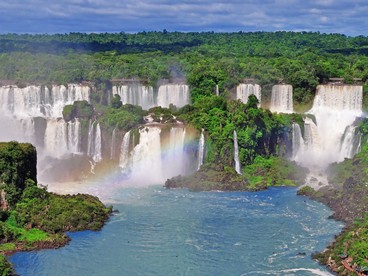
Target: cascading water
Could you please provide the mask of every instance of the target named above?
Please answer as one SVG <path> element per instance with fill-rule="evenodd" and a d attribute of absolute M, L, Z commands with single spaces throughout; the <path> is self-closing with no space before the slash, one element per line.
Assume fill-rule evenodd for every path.
<path fill-rule="evenodd" d="M 291 85 L 279 84 L 281 85 L 274 85 L 272 88 L 271 101 L 270 110 L 271 112 L 284 113 L 292 113 L 293 111 L 293 89 Z"/>
<path fill-rule="evenodd" d="M 154 97 L 153 88 L 149 86 L 143 86 L 139 84 L 128 84 L 130 85 L 114 86 L 112 88 L 112 93 L 113 95 L 118 94 L 121 98 L 121 100 L 123 104 L 129 104 L 141 106 L 143 109 L 147 110 L 152 107 L 155 106 L 154 101 Z"/>
<path fill-rule="evenodd" d="M 35 142 L 35 131 L 36 133 L 35 127 L 35 123 L 33 118 L 25 118 L 20 120 L 21 127 L 22 131 L 22 134 L 24 141 L 33 142 Z"/>
<path fill-rule="evenodd" d="M 357 132 L 356 127 L 357 126 L 348 126 L 346 129 L 342 140 L 340 152 L 340 158 L 338 158 L 342 161 L 346 158 L 351 158 L 360 151 L 361 138 L 361 134 Z"/>
<path fill-rule="evenodd" d="M 48 168 L 53 166 L 55 159 L 62 159 L 69 158 L 71 153 L 80 153 L 81 149 L 81 135 L 80 122 L 76 120 L 67 123 L 61 119 L 64 106 L 73 103 L 78 100 L 82 100 L 89 101 L 90 93 L 90 87 L 76 84 L 70 84 L 66 86 L 62 85 L 43 86 L 45 85 L 32 85 L 22 88 L 15 85 L 0 86 L 0 111 L 2 115 L 0 119 L 0 127 L 8 130 L 0 134 L 0 140 L 5 141 L 16 140 L 20 142 L 29 142 L 37 146 L 39 165 L 46 161 L 42 166 Z M 39 177 L 45 171 L 39 168 Z"/>
<path fill-rule="evenodd" d="M 101 129 L 99 123 L 95 121 L 93 123 L 90 119 L 89 125 L 88 136 L 88 148 L 87 152 L 88 156 L 92 157 L 92 160 L 96 163 L 101 161 L 102 159 L 102 155 L 101 150 L 102 146 L 101 143 L 102 143 L 101 138 Z"/>
<path fill-rule="evenodd" d="M 292 125 L 292 160 L 297 161 L 297 156 L 299 156 L 303 154 L 305 149 L 304 148 L 304 140 L 302 136 L 301 129 L 299 125 L 300 124 L 294 123 Z"/>
<path fill-rule="evenodd" d="M 81 132 L 80 123 L 78 119 L 75 119 L 74 122 L 68 122 L 67 125 L 67 138 L 68 136 L 67 142 L 68 150 L 73 153 L 79 153 L 81 152 L 80 148 L 81 148 L 80 142 L 81 144 Z"/>
<path fill-rule="evenodd" d="M 100 125 L 98 122 L 96 125 L 95 138 L 94 147 L 95 145 L 93 159 L 96 162 L 100 162 L 102 159 L 102 148 L 101 131 Z"/>
<path fill-rule="evenodd" d="M 305 150 L 297 152 L 295 159 L 302 165 L 309 168 L 310 172 L 307 178 L 306 183 L 316 188 L 328 184 L 327 177 L 324 171 L 329 164 L 342 161 L 346 158 L 351 158 L 359 149 L 360 138 L 356 132 L 353 124 L 357 117 L 362 116 L 361 105 L 362 107 L 362 86 L 354 85 L 318 85 L 317 92 L 312 109 L 308 113 L 315 117 L 316 125 L 311 118 L 306 117 L 304 132 Z"/>
<path fill-rule="evenodd" d="M 188 85 L 182 84 L 167 84 L 165 85 L 161 85 L 158 90 L 157 102 L 157 106 L 159 106 L 167 108 L 172 104 L 179 108 L 185 105 L 190 103 L 190 98 L 189 89 Z"/>
<path fill-rule="evenodd" d="M 192 153 L 190 150 L 186 153 L 185 146 L 187 139 L 191 140 L 191 137 L 187 136 L 187 130 L 181 125 L 173 125 L 168 133 L 168 129 L 161 129 L 160 127 L 148 125 L 139 129 L 139 141 L 132 150 L 133 141 L 133 133 L 127 132 L 124 136 L 121 147 L 119 166 L 123 175 L 128 177 L 127 182 L 135 185 L 144 184 L 144 185 L 162 183 L 167 179 L 175 176 L 182 175 L 192 171 L 187 165 L 192 159 Z"/>
<path fill-rule="evenodd" d="M 236 99 L 240 99 L 243 103 L 247 103 L 249 95 L 255 95 L 259 101 L 258 107 L 260 107 L 261 101 L 261 89 L 260 85 L 256 84 L 239 84 L 236 89 Z"/>
<path fill-rule="evenodd" d="M 185 128 L 177 127 L 172 127 L 170 130 L 169 145 L 170 151 L 166 154 L 164 162 L 164 176 L 168 178 L 174 176 L 179 175 L 183 175 L 185 172 L 185 158 L 184 145 L 185 137 L 186 133 Z"/>
<path fill-rule="evenodd" d="M 362 116 L 362 86 L 350 85 L 319 85 L 317 88 L 317 94 L 315 98 L 313 106 L 309 113 L 314 115 L 316 119 L 316 131 L 318 134 L 318 144 L 313 140 L 313 154 L 311 157 L 313 162 L 319 166 L 341 161 L 348 156 L 340 153 L 342 139 L 347 128 L 353 124 L 357 117 Z"/>
<path fill-rule="evenodd" d="M 0 87 L 0 109 L 3 113 L 12 115 L 18 118 L 38 117 L 53 118 L 62 117 L 62 111 L 65 105 L 69 104 L 73 104 L 74 101 L 81 100 L 89 101 L 90 89 L 88 86 L 84 86 L 73 84 L 69 84 L 68 87 L 61 85 L 52 85 L 51 90 L 46 86 L 28 86 L 24 88 L 19 88 L 16 86 L 4 86 Z"/>
<path fill-rule="evenodd" d="M 88 135 L 88 140 L 87 151 L 87 155 L 89 156 L 93 155 L 94 143 L 94 130 L 93 126 L 94 122 L 93 123 L 91 119 L 89 122 Z"/>
<path fill-rule="evenodd" d="M 240 164 L 239 157 L 239 153 L 238 144 L 237 133 L 235 129 L 233 133 L 234 149 L 234 155 L 235 169 L 238 174 L 241 174 Z"/>
<path fill-rule="evenodd" d="M 204 156 L 205 137 L 204 136 L 204 129 L 202 129 L 199 141 L 198 150 L 198 164 L 197 169 L 198 171 L 203 164 Z"/>
<path fill-rule="evenodd" d="M 129 173 L 130 153 L 130 131 L 129 131 L 125 133 L 121 146 L 120 154 L 119 167 L 121 168 L 122 172 L 126 174 Z"/>
<path fill-rule="evenodd" d="M 132 168 L 131 179 L 137 182 L 141 181 L 143 183 L 147 184 L 158 183 L 162 182 L 163 178 L 162 170 L 161 147 L 161 142 L 160 137 L 161 129 L 157 127 L 144 127 L 139 130 L 140 138 L 139 142 L 131 152 L 132 164 Z"/>
<path fill-rule="evenodd" d="M 80 152 L 80 123 L 77 119 L 76 121 L 67 123 L 63 120 L 51 119 L 47 121 L 47 125 L 45 134 L 45 138 L 44 142 L 46 154 L 50 156 L 60 158 L 65 155 L 71 153 L 76 153 Z"/>
<path fill-rule="evenodd" d="M 311 161 L 312 162 L 309 166 L 313 165 L 315 161 L 313 158 L 314 157 L 321 151 L 321 147 L 320 138 L 317 126 L 316 125 L 312 119 L 307 117 L 304 121 L 304 131 L 305 131 L 304 135 L 305 149 L 306 149 L 303 153 L 303 155 L 308 157 L 307 160 L 303 160 L 304 164 L 308 164 L 307 162 Z"/>
<path fill-rule="evenodd" d="M 115 159 L 116 143 L 116 128 L 114 128 L 112 134 L 111 144 L 110 151 L 110 158 L 111 160 Z"/>

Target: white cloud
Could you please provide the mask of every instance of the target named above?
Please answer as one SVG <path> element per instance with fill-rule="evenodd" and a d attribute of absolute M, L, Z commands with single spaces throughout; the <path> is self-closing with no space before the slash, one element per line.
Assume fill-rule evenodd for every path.
<path fill-rule="evenodd" d="M 50 33 L 78 31 L 83 32 L 98 31 L 102 32 L 111 31 L 120 31 L 136 32 L 144 30 L 161 30 L 204 31 L 208 30 L 221 31 L 245 31 L 264 30 L 268 31 L 281 30 L 309 30 L 325 32 L 344 32 L 349 35 L 368 34 L 364 27 L 368 25 L 368 18 L 364 15 L 368 10 L 368 2 L 364 0 L 267 0 L 260 1 L 256 0 L 188 0 L 184 1 L 164 0 L 74 0 L 2 0 L 0 4 L 0 32 L 52 32 Z"/>

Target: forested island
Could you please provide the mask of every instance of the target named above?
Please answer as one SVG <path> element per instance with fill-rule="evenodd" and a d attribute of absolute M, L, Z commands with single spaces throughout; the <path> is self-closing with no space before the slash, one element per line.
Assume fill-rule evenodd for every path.
<path fill-rule="evenodd" d="M 47 192 L 46 187 L 37 187 L 37 171 L 36 167 L 37 161 L 36 149 L 30 144 L 21 144 L 16 142 L 0 143 L 1 202 L 0 240 L 1 238 L 0 253 L 1 260 L 0 269 L 2 275 L 13 275 L 12 267 L 6 261 L 4 256 L 18 251 L 27 251 L 31 250 L 62 247 L 71 240 L 66 236 L 65 231 L 97 230 L 101 229 L 111 213 L 111 207 L 105 207 L 96 197 L 82 194 L 72 195 L 59 195 Z"/>
<path fill-rule="evenodd" d="M 308 32 L 199 33 L 162 32 L 88 34 L 78 33 L 47 35 L 0 35 L 0 84 L 6 97 L 6 109 L 16 115 L 17 100 L 14 94 L 38 93 L 39 99 L 31 99 L 29 106 L 22 101 L 22 106 L 30 109 L 34 105 L 38 110 L 32 121 L 38 134 L 34 140 L 35 145 L 63 156 L 62 143 L 49 146 L 50 128 L 61 123 L 67 134 L 65 151 L 85 152 L 86 156 L 80 154 L 68 159 L 47 159 L 45 165 L 54 162 L 55 167 L 46 171 L 46 179 L 63 181 L 87 179 L 108 171 L 118 181 L 122 169 L 124 177 L 132 171 L 131 160 L 126 161 L 120 156 L 141 155 L 137 147 L 142 139 L 155 137 L 155 130 L 162 136 L 156 145 L 182 137 L 184 151 L 200 163 L 188 165 L 186 172 L 170 166 L 170 161 L 162 164 L 177 174 L 167 176 L 165 186 L 169 188 L 185 187 L 195 191 L 211 190 L 256 191 L 272 186 L 302 186 L 310 168 L 302 167 L 296 152 L 296 133 L 306 139 L 297 146 L 305 145 L 308 152 L 307 134 L 312 137 L 314 127 L 318 126 L 318 113 L 301 114 L 312 108 L 315 98 L 326 91 L 361 94 L 359 105 L 347 109 L 367 111 L 368 107 L 368 67 L 368 37 L 349 37 L 339 34 L 324 34 Z M 366 185 L 368 177 L 365 172 L 367 160 L 367 121 L 362 116 L 352 122 L 351 135 L 359 137 L 359 144 L 351 151 L 359 154 L 339 157 L 329 168 L 329 186 L 316 180 L 318 189 L 304 187 L 298 192 L 324 202 L 335 211 L 335 217 L 347 223 L 347 227 L 328 250 L 315 256 L 323 263 L 342 275 L 349 273 L 344 264 L 353 266 L 363 273 L 368 264 L 366 203 L 368 189 Z M 68 239 L 59 232 L 101 227 L 109 212 L 93 197 L 79 195 L 71 197 L 63 196 L 63 202 L 77 213 L 84 214 L 83 208 L 97 208 L 101 219 L 97 226 L 60 221 L 56 211 L 49 216 L 58 220 L 51 226 L 39 220 L 38 213 L 45 205 L 59 202 L 62 198 L 39 187 L 35 175 L 23 178 L 21 186 L 7 193 L 10 212 L 5 209 L 2 221 L 5 229 L 21 228 L 18 235 L 3 238 L 3 252 L 52 246 L 65 243 Z M 287 91 L 292 86 L 292 108 L 279 111 L 272 110 L 274 91 Z M 153 95 L 151 101 L 127 102 L 123 92 L 130 87 L 141 90 L 143 95 Z M 159 97 L 165 89 L 175 89 L 182 94 L 179 103 L 166 102 Z M 262 89 L 262 98 L 253 93 L 243 101 L 235 95 L 242 84 L 251 89 Z M 41 229 L 33 244 L 28 243 L 25 227 Z M 62 110 L 56 110 L 56 91 L 65 91 Z M 32 148 L 30 145 L 11 143 L 4 148 Z M 77 140 L 70 135 L 76 128 L 81 133 Z M 10 185 L 13 178 L 3 178 L 3 184 Z M 203 153 L 197 147 L 197 140 L 202 141 Z M 60 173 L 59 167 L 65 168 L 69 174 Z"/>

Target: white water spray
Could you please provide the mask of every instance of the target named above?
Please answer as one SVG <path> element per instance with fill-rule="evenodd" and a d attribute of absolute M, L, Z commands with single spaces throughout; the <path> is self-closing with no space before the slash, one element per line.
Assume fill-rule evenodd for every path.
<path fill-rule="evenodd" d="M 158 90 L 157 102 L 157 106 L 159 106 L 167 108 L 172 104 L 179 108 L 185 105 L 190 103 L 190 96 L 189 89 L 188 85 L 182 84 L 168 84 L 166 85 L 161 85 Z"/>
<path fill-rule="evenodd" d="M 291 159 L 298 162 L 297 157 L 303 154 L 304 154 L 305 149 L 304 140 L 302 136 L 301 129 L 299 125 L 300 124 L 294 123 L 292 125 L 292 157 Z"/>
<path fill-rule="evenodd" d="M 298 151 L 295 158 L 300 164 L 310 169 L 310 173 L 306 179 L 307 184 L 317 189 L 320 187 L 328 184 L 326 175 L 324 171 L 328 165 L 334 162 L 340 162 L 347 158 L 351 158 L 358 152 L 360 145 L 360 139 L 355 130 L 353 124 L 357 117 L 362 116 L 361 105 L 362 107 L 362 86 L 354 85 L 318 85 L 317 92 L 312 109 L 308 113 L 315 116 L 316 124 L 308 116 L 305 120 L 304 135 L 305 147 L 305 151 Z"/>
<path fill-rule="evenodd" d="M 257 98 L 259 102 L 258 107 L 260 107 L 261 103 L 261 89 L 260 85 L 256 84 L 239 84 L 236 89 L 236 98 L 241 100 L 243 103 L 247 103 L 248 101 L 248 97 L 251 95 L 255 95 Z"/>
<path fill-rule="evenodd" d="M 199 141 L 198 150 L 198 164 L 197 169 L 198 171 L 203 164 L 204 158 L 204 150 L 205 140 L 204 133 L 204 129 L 202 129 Z"/>
<path fill-rule="evenodd" d="M 51 119 L 47 121 L 47 125 L 45 135 L 45 139 L 44 141 L 46 154 L 53 157 L 60 158 L 67 154 L 80 152 L 80 122 L 77 120 L 66 123 L 64 120 Z"/>
<path fill-rule="evenodd" d="M 78 101 L 84 100 L 89 101 L 90 91 L 90 87 L 74 84 L 69 84 L 67 87 L 63 85 L 54 85 L 49 88 L 46 86 L 28 86 L 24 88 L 20 88 L 16 86 L 4 86 L 0 87 L 0 110 L 6 114 L 11 114 L 18 118 L 40 117 L 51 118 L 57 118 L 62 117 L 62 112 L 65 105 L 71 104 L 75 101 L 80 100 Z"/>
<path fill-rule="evenodd" d="M 114 86 L 112 88 L 112 93 L 113 95 L 118 94 L 121 98 L 121 100 L 123 104 L 129 104 L 141 106 L 143 109 L 147 110 L 152 107 L 155 106 L 154 101 L 154 97 L 153 88 L 149 86 L 143 86 L 139 84 L 128 84 L 130 85 Z"/>
<path fill-rule="evenodd" d="M 92 160 L 96 163 L 101 161 L 102 159 L 102 152 L 101 129 L 99 123 L 95 121 L 93 123 L 90 119 L 89 125 L 88 136 L 88 148 L 87 152 L 88 156 L 92 157 Z"/>
<path fill-rule="evenodd" d="M 112 134 L 111 144 L 110 151 L 110 160 L 111 160 L 115 159 L 116 143 L 116 128 L 114 128 Z"/>
<path fill-rule="evenodd" d="M 271 112 L 284 113 L 292 113 L 293 111 L 293 89 L 291 85 L 288 85 L 283 84 L 279 85 L 274 85 L 272 88 L 271 101 L 270 110 Z"/>
<path fill-rule="evenodd" d="M 130 168 L 130 131 L 129 131 L 125 133 L 121 146 L 120 155 L 119 166 L 121 169 L 123 173 L 128 173 Z"/>
<path fill-rule="evenodd" d="M 233 133 L 234 150 L 234 155 L 235 169 L 238 174 L 241 174 L 241 171 L 239 157 L 239 151 L 238 146 L 237 133 L 235 129 Z"/>
<path fill-rule="evenodd" d="M 133 181 L 152 184 L 154 183 L 157 184 L 162 182 L 163 178 L 162 170 L 161 147 L 161 142 L 160 137 L 161 129 L 157 127 L 144 127 L 139 130 L 140 136 L 139 142 L 131 152 L 132 160 L 132 171 L 131 178 Z"/>

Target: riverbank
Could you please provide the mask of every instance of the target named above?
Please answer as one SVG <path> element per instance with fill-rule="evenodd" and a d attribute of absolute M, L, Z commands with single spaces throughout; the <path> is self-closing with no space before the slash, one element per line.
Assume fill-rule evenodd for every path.
<path fill-rule="evenodd" d="M 341 163 L 329 166 L 329 182 L 334 183 L 327 186 L 318 186 L 318 191 L 309 186 L 304 186 L 298 191 L 298 195 L 305 195 L 328 206 L 334 213 L 330 218 L 345 222 L 346 226 L 343 230 L 327 248 L 322 252 L 314 254 L 313 257 L 332 271 L 341 275 L 356 275 L 358 269 L 361 274 L 368 266 L 368 219 L 366 216 L 368 209 L 368 175 L 365 170 L 368 166 L 367 149 L 363 148 L 361 152 L 352 159 L 347 159 Z M 245 176 L 237 174 L 230 170 L 226 171 L 218 167 L 206 165 L 201 167 L 199 171 L 192 175 L 187 177 L 178 177 L 168 180 L 165 184 L 165 188 L 174 188 L 183 187 L 188 188 L 193 191 L 214 190 L 221 190 L 225 191 L 242 190 L 256 191 L 265 189 L 278 183 L 277 179 L 287 179 L 286 183 L 301 183 L 294 180 L 302 178 L 291 178 L 295 181 L 290 182 L 291 177 L 287 178 L 287 174 L 276 174 L 275 166 L 267 166 L 264 159 L 262 162 L 258 161 L 247 170 L 253 174 L 250 182 Z M 254 185 L 253 179 L 258 179 L 257 185 Z M 279 166 L 278 171 L 286 171 Z M 351 271 L 347 268 L 354 269 Z M 301 176 L 304 174 L 296 174 Z M 274 176 L 272 180 L 271 175 Z"/>
<path fill-rule="evenodd" d="M 317 260 L 322 264 L 327 266 L 332 271 L 341 275 L 357 275 L 357 273 L 367 273 L 368 261 L 368 221 L 366 215 L 366 207 L 367 202 L 366 195 L 362 194 L 362 191 L 356 186 L 349 189 L 338 190 L 333 186 L 328 186 L 316 191 L 309 187 L 305 187 L 298 191 L 298 195 L 304 195 L 322 203 L 331 208 L 334 213 L 330 218 L 342 221 L 347 224 L 340 234 L 336 236 L 333 242 L 323 251 L 314 254 L 313 258 Z"/>
<path fill-rule="evenodd" d="M 334 213 L 331 218 L 345 222 L 346 226 L 343 230 L 327 248 L 323 252 L 317 253 L 313 256 L 321 263 L 329 267 L 332 271 L 341 275 L 357 275 L 357 273 L 364 275 L 368 274 L 368 219 L 367 215 L 368 209 L 368 172 L 366 169 L 368 166 L 368 150 L 366 144 L 360 152 L 352 159 L 346 159 L 342 162 L 338 164 L 332 164 L 329 168 L 329 181 L 330 185 L 322 188 L 316 191 L 309 187 L 305 187 L 299 190 L 298 194 L 305 195 L 326 205 L 331 208 Z"/>

